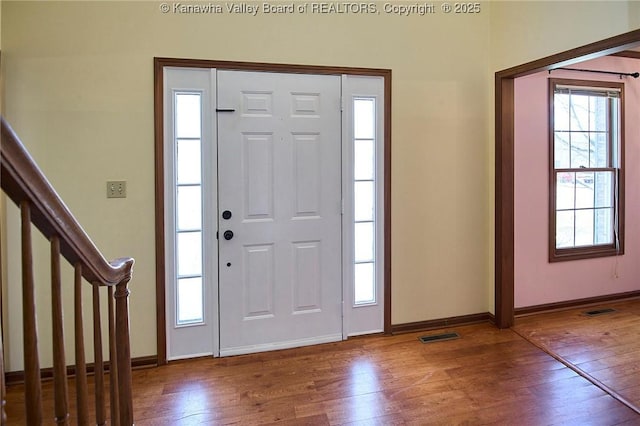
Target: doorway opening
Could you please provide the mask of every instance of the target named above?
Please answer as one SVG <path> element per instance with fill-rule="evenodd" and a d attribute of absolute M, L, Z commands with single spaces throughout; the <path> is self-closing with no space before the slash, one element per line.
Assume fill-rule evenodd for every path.
<path fill-rule="evenodd" d="M 640 29 L 627 33 L 501 71 L 495 73 L 495 132 L 495 163 L 495 285 L 495 309 L 496 325 L 500 328 L 510 328 L 514 322 L 514 222 L 515 218 L 514 207 L 514 150 L 515 146 L 514 135 L 515 118 L 514 105 L 515 94 L 514 79 L 558 67 L 563 67 L 587 60 L 607 55 L 623 52 L 640 44 Z"/>

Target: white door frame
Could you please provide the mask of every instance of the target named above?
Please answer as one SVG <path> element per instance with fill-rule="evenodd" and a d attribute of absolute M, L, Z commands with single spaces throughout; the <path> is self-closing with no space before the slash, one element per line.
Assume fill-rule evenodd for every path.
<path fill-rule="evenodd" d="M 379 172 L 376 177 L 377 186 L 376 229 L 376 269 L 378 302 L 380 306 L 379 323 L 369 329 L 352 330 L 351 326 L 359 315 L 350 302 L 353 296 L 349 267 L 343 268 L 344 307 L 343 324 L 343 337 L 381 331 L 389 333 L 391 329 L 390 306 L 390 244 L 388 240 L 390 233 L 389 219 L 390 215 L 390 179 L 388 172 L 390 165 L 390 71 L 365 69 L 235 63 L 155 58 L 156 84 L 156 231 L 158 236 L 157 255 L 158 363 L 163 365 L 169 359 L 181 358 L 167 352 L 171 343 L 170 329 L 175 322 L 169 311 L 173 306 L 169 299 L 173 295 L 166 284 L 174 280 L 175 268 L 167 255 L 170 244 L 174 244 L 172 227 L 167 226 L 176 217 L 172 205 L 174 201 L 165 183 L 170 176 L 172 158 L 166 147 L 168 112 L 166 107 L 167 79 L 163 72 L 171 68 L 183 70 L 208 71 L 209 76 L 215 75 L 216 69 L 256 70 L 268 72 L 324 74 L 343 75 L 343 122 L 349 118 L 347 95 L 374 95 L 379 104 L 378 124 L 379 140 L 376 150 L 377 162 L 376 167 Z M 213 328 L 213 334 L 217 336 L 219 326 L 217 311 L 218 302 L 216 290 L 209 286 L 205 293 L 206 307 L 205 316 L 210 315 L 206 325 Z M 351 196 L 345 176 L 353 175 L 345 163 L 353 149 L 344 142 L 348 140 L 343 135 L 343 196 L 346 215 L 351 213 L 351 203 L 345 197 Z M 210 238 L 217 230 L 217 219 L 208 229 L 203 227 L 203 239 L 206 250 L 217 255 L 217 241 Z M 344 258 L 354 251 L 349 245 L 351 226 L 343 226 L 343 262 L 347 266 L 352 260 Z M 359 83 L 368 78 L 380 80 L 375 93 L 364 93 Z M 217 262 L 205 262 L 205 276 L 217 278 Z M 217 208 L 212 201 L 217 199 L 213 195 L 203 203 L 203 211 L 216 212 Z M 204 355 L 219 354 L 218 338 L 212 338 L 212 350 L 195 353 Z M 213 186 L 216 179 L 216 170 L 212 167 L 206 167 L 207 179 Z M 215 136 L 215 120 L 211 120 L 211 134 Z M 215 148 L 208 148 L 210 152 L 203 155 L 216 156 Z M 209 188 L 206 193 L 213 194 L 216 190 Z M 343 125 L 343 133 L 348 132 L 347 127 Z M 215 83 L 209 88 L 215 91 Z M 360 313 L 366 309 L 359 308 Z"/>

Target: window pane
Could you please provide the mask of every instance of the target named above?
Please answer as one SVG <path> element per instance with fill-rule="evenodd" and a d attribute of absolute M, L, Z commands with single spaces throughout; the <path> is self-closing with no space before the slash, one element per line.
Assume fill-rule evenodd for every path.
<path fill-rule="evenodd" d="M 554 168 L 570 168 L 570 134 L 567 132 L 555 132 L 554 151 Z"/>
<path fill-rule="evenodd" d="M 374 182 L 370 181 L 366 181 L 364 182 L 355 182 L 354 187 L 354 215 L 355 221 L 373 221 L 374 217 Z"/>
<path fill-rule="evenodd" d="M 575 232 L 575 246 L 585 246 L 594 244 L 594 210 L 588 209 L 590 210 L 577 210 L 575 214 L 576 229 Z"/>
<path fill-rule="evenodd" d="M 199 230 L 201 227 L 201 186 L 179 186 L 177 189 L 177 208 L 178 230 Z"/>
<path fill-rule="evenodd" d="M 355 262 L 370 262 L 374 261 L 374 224 L 371 222 L 367 222 L 363 223 L 355 223 Z"/>
<path fill-rule="evenodd" d="M 359 305 L 375 303 L 376 299 L 375 264 L 375 236 L 376 174 L 376 153 L 375 149 L 376 141 L 376 109 L 375 98 L 362 98 L 353 100 L 354 123 L 354 157 L 353 161 L 354 173 L 354 263 L 354 304 Z"/>
<path fill-rule="evenodd" d="M 375 99 L 354 99 L 354 135 L 356 139 L 375 139 Z"/>
<path fill-rule="evenodd" d="M 615 167 L 619 167 L 620 163 L 619 159 L 620 153 L 620 99 L 609 99 L 611 110 L 610 135 L 613 144 L 612 151 L 610 154 L 611 158 L 611 162 L 610 166 Z"/>
<path fill-rule="evenodd" d="M 375 158 L 374 151 L 374 140 L 356 140 L 354 143 L 354 180 L 374 180 L 374 162 Z"/>
<path fill-rule="evenodd" d="M 201 161 L 200 140 L 177 140 L 177 184 L 199 184 L 201 181 Z"/>
<path fill-rule="evenodd" d="M 569 211 L 558 211 L 556 214 L 556 248 L 570 247 L 574 247 L 574 211 L 573 210 Z"/>
<path fill-rule="evenodd" d="M 202 271 L 202 255 L 201 232 L 185 232 L 177 234 L 178 262 L 178 276 L 201 275 Z"/>
<path fill-rule="evenodd" d="M 594 172 L 580 172 L 576 174 L 576 208 L 594 208 Z"/>
<path fill-rule="evenodd" d="M 595 178 L 595 207 L 613 207 L 613 182 L 614 172 L 594 172 Z"/>
<path fill-rule="evenodd" d="M 575 206 L 575 173 L 569 172 L 557 172 L 556 199 L 556 210 L 573 209 Z"/>
<path fill-rule="evenodd" d="M 569 106 L 569 94 L 555 94 L 554 99 L 554 126 L 555 130 L 569 131 L 569 119 L 570 115 Z"/>
<path fill-rule="evenodd" d="M 606 133 L 591 133 L 590 142 L 591 146 L 591 150 L 590 167 L 608 167 L 608 140 Z"/>
<path fill-rule="evenodd" d="M 175 94 L 176 107 L 176 138 L 201 138 L 201 111 L 200 94 Z"/>
<path fill-rule="evenodd" d="M 374 265 L 374 263 L 363 263 L 359 264 L 355 264 L 354 273 L 355 271 L 355 291 L 354 298 L 355 304 L 372 303 L 376 301 L 375 294 Z"/>
<path fill-rule="evenodd" d="M 608 208 L 606 209 L 599 209 L 595 210 L 595 244 L 613 244 L 613 208 Z"/>
<path fill-rule="evenodd" d="M 177 321 L 178 325 L 188 323 L 199 322 L 203 322 L 203 299 L 202 278 L 198 277 L 199 278 L 193 278 L 179 279 L 177 293 L 178 306 Z"/>
<path fill-rule="evenodd" d="M 572 131 L 571 136 L 571 168 L 589 167 L 589 152 L 590 148 L 589 139 L 589 134 L 584 132 L 573 133 Z"/>
<path fill-rule="evenodd" d="M 572 131 L 589 131 L 589 96 L 572 94 L 570 101 L 570 125 Z"/>
<path fill-rule="evenodd" d="M 590 131 L 607 131 L 607 108 L 608 98 L 601 96 L 591 96 L 590 99 Z"/>

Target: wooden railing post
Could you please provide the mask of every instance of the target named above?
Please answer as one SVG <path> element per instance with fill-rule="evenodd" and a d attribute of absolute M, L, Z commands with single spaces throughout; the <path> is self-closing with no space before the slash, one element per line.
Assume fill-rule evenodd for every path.
<path fill-rule="evenodd" d="M 82 264 L 76 263 L 74 270 L 74 307 L 75 341 L 76 373 L 77 424 L 83 426 L 89 424 L 88 419 L 88 410 L 87 395 L 88 391 L 86 369 L 85 350 L 83 328 L 82 279 Z"/>
<path fill-rule="evenodd" d="M 104 369 L 103 354 L 102 337 L 99 292 L 99 284 L 93 282 L 92 286 L 93 290 L 93 325 L 94 347 L 94 365 L 95 387 L 95 398 L 96 420 L 97 425 L 102 426 L 106 424 L 105 413 L 104 382 Z"/>
<path fill-rule="evenodd" d="M 116 304 L 116 335 L 118 382 L 119 394 L 120 426 L 129 426 L 133 425 L 132 386 L 130 352 L 129 317 L 128 297 L 130 292 L 127 286 L 130 277 L 127 277 L 116 286 L 115 296 Z"/>
<path fill-rule="evenodd" d="M 108 286 L 108 318 L 109 340 L 109 353 L 110 365 L 109 369 L 110 383 L 110 408 L 111 424 L 114 426 L 119 426 L 119 421 L 120 417 L 119 412 L 118 379 L 116 340 L 115 309 L 114 296 L 114 286 Z"/>
<path fill-rule="evenodd" d="M 31 213 L 29 201 L 20 202 L 21 214 L 22 270 L 23 292 L 23 326 L 25 386 L 25 404 L 27 424 L 32 425 L 42 425 L 42 407 L 41 394 L 40 371 L 38 351 L 38 346 L 34 283 L 31 231 Z"/>
<path fill-rule="evenodd" d="M 68 424 L 69 415 L 68 404 L 68 397 L 67 378 L 65 354 L 64 341 L 64 328 L 63 317 L 62 294 L 61 272 L 60 263 L 60 242 L 59 237 L 55 236 L 51 238 L 51 277 L 52 299 L 53 362 L 54 384 L 55 414 L 55 422 L 58 424 Z"/>

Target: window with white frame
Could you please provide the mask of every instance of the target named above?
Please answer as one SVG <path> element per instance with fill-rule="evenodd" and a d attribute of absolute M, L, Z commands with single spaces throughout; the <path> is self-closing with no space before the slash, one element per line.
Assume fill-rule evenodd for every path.
<path fill-rule="evenodd" d="M 549 231 L 550 261 L 568 260 L 621 254 L 623 247 L 623 131 L 623 85 L 619 83 L 550 79 L 550 180 L 551 184 L 550 199 L 550 224 Z"/>

